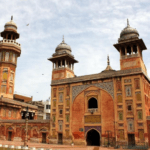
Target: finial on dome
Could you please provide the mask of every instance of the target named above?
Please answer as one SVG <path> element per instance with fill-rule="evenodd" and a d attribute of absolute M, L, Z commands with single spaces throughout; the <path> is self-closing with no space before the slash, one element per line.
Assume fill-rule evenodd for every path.
<path fill-rule="evenodd" d="M 64 34 L 63 36 L 62 43 L 65 43 L 64 38 Z"/>
<path fill-rule="evenodd" d="M 11 20 L 13 20 L 13 16 L 11 16 Z"/>
<path fill-rule="evenodd" d="M 131 26 L 129 24 L 129 20 L 127 18 L 127 26 Z"/>
<path fill-rule="evenodd" d="M 108 54 L 107 56 L 107 65 L 109 66 L 110 65 L 109 56 Z"/>

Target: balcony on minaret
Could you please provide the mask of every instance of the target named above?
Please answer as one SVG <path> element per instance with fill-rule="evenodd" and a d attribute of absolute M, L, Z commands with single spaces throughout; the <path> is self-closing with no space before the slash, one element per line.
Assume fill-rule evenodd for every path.
<path fill-rule="evenodd" d="M 0 41 L 0 44 L 14 44 L 12 45 L 16 46 L 20 48 L 21 46 L 22 45 L 17 42 L 15 41 L 17 40 L 15 40 L 4 39 Z"/>
<path fill-rule="evenodd" d="M 140 53 L 139 48 L 139 46 L 137 45 L 130 45 L 120 48 L 120 59 L 130 58 L 135 57 L 140 57 L 138 56 L 142 57 L 142 53 Z"/>
<path fill-rule="evenodd" d="M 75 76 L 74 73 L 74 63 L 75 63 L 79 62 L 73 58 L 75 57 L 71 54 L 71 47 L 65 43 L 64 38 L 63 38 L 62 42 L 56 47 L 55 52 L 50 59 L 49 57 L 48 60 L 50 60 L 53 64 L 52 76 L 52 80 L 57 80 L 66 78 L 70 78 Z"/>

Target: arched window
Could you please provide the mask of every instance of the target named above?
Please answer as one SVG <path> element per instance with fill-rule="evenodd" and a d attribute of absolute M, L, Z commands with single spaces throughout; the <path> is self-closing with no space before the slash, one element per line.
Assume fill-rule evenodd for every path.
<path fill-rule="evenodd" d="M 90 98 L 88 102 L 88 106 L 89 110 L 91 108 L 98 108 L 98 104 L 96 99 L 94 98 Z"/>
<path fill-rule="evenodd" d="M 137 51 L 137 46 L 135 45 L 133 45 L 133 51 L 136 55 Z"/>
<path fill-rule="evenodd" d="M 125 54 L 125 48 L 123 47 L 121 49 L 123 57 Z"/>
<path fill-rule="evenodd" d="M 127 55 L 131 55 L 131 47 L 129 46 L 127 46 Z"/>
<path fill-rule="evenodd" d="M 11 38 L 11 34 L 9 34 L 8 37 L 9 41 Z"/>
<path fill-rule="evenodd" d="M 59 59 L 58 64 L 58 68 L 62 67 L 61 66 L 61 63 Z"/>

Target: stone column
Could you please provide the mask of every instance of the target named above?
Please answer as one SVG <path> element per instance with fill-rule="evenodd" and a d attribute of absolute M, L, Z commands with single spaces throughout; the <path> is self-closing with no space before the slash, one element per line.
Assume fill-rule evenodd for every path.
<path fill-rule="evenodd" d="M 13 34 L 11 34 L 11 40 L 13 40 Z"/>
<path fill-rule="evenodd" d="M 125 47 L 125 57 L 127 57 L 127 47 Z"/>
<path fill-rule="evenodd" d="M 120 60 L 122 57 L 122 52 L 121 47 L 119 48 L 120 54 Z"/>
<path fill-rule="evenodd" d="M 64 63 L 65 69 L 67 64 L 66 63 L 66 58 Z"/>
<path fill-rule="evenodd" d="M 58 59 L 56 62 L 56 70 L 58 67 Z"/>
<path fill-rule="evenodd" d="M 60 68 L 62 68 L 62 60 L 60 60 Z"/>
<path fill-rule="evenodd" d="M 53 63 L 53 71 L 54 69 L 54 61 Z"/>
<path fill-rule="evenodd" d="M 133 55 L 133 45 L 131 45 L 131 55 Z"/>
<path fill-rule="evenodd" d="M 74 62 L 72 65 L 72 69 L 74 72 Z"/>
<path fill-rule="evenodd" d="M 140 49 L 138 43 L 137 45 L 137 51 L 139 57 L 140 55 Z"/>

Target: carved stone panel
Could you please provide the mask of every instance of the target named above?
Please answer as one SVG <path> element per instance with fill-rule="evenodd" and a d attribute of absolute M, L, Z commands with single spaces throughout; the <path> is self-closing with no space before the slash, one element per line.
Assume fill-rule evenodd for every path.
<path fill-rule="evenodd" d="M 85 121 L 85 123 L 101 123 L 101 116 L 99 115 L 89 115 L 91 116 L 86 116 L 84 117 Z"/>

